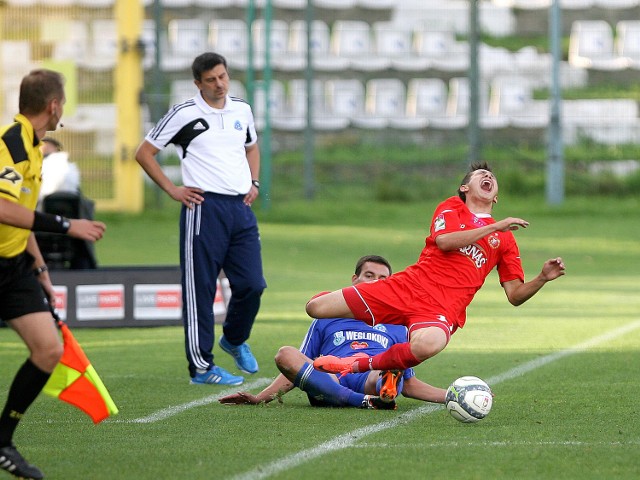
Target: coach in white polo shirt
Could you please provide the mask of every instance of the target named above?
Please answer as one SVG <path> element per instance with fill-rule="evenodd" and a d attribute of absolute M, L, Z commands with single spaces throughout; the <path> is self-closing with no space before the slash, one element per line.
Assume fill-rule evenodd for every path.
<path fill-rule="evenodd" d="M 247 343 L 260 303 L 260 297 L 266 285 L 263 275 L 260 241 L 256 217 L 250 207 L 259 194 L 260 155 L 251 107 L 242 99 L 229 96 L 229 77 L 225 58 L 215 53 L 204 53 L 195 58 L 192 65 L 193 80 L 200 92 L 194 97 L 173 106 L 147 135 L 137 150 L 136 159 L 148 175 L 173 199 L 183 204 L 180 217 L 180 256 L 186 355 L 192 384 L 240 385 L 245 378 L 230 373 L 214 363 L 214 316 L 212 307 L 215 295 L 216 280 L 222 268 L 229 280 L 232 294 L 219 344 L 222 349 L 233 356 L 237 368 L 247 373 L 257 373 L 258 365 Z M 180 156 L 183 186 L 177 186 L 165 175 L 156 159 L 156 154 L 169 144 L 174 144 Z"/>

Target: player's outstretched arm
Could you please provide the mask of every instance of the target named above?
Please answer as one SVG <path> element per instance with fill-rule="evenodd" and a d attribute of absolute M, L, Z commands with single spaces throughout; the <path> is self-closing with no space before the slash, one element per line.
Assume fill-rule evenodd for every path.
<path fill-rule="evenodd" d="M 532 297 L 548 282 L 556 279 L 565 274 L 565 265 L 561 257 L 556 257 L 545 262 L 540 273 L 532 280 L 524 283 L 519 280 L 513 280 L 502 284 L 508 299 L 511 304 L 515 306 L 521 305 Z"/>
<path fill-rule="evenodd" d="M 257 395 L 254 395 L 247 392 L 239 392 L 220 398 L 219 402 L 223 404 L 234 404 L 238 405 L 247 404 L 254 405 L 262 403 L 268 403 L 277 398 L 279 402 L 282 396 L 294 388 L 294 386 L 284 375 L 280 374 L 275 378 L 273 382 Z"/>
<path fill-rule="evenodd" d="M 420 380 L 415 376 L 404 381 L 404 384 L 402 392 L 403 396 L 434 403 L 445 403 L 446 389 L 435 387 Z"/>

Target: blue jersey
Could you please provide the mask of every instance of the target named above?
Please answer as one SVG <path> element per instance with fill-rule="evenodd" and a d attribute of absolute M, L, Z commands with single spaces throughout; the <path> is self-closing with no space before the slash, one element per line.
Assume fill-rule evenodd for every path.
<path fill-rule="evenodd" d="M 339 357 L 346 357 L 360 352 L 372 356 L 385 351 L 392 345 L 398 343 L 404 343 L 408 341 L 408 331 L 406 327 L 401 325 L 381 324 L 372 327 L 359 320 L 341 318 L 314 320 L 309 328 L 300 348 L 301 352 L 311 359 L 315 359 L 321 355 L 333 355 Z M 414 370 L 410 368 L 405 370 L 404 375 L 405 380 L 415 375 Z"/>

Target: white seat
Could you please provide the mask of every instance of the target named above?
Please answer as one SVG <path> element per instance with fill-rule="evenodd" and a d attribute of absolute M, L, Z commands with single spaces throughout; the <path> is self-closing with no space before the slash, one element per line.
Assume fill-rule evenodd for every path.
<path fill-rule="evenodd" d="M 270 43 L 270 55 L 272 67 L 277 70 L 292 72 L 293 71 L 301 71 L 305 66 L 306 60 L 301 53 L 289 51 L 289 26 L 287 22 L 280 20 L 271 20 Z M 252 25 L 252 34 L 255 56 L 254 66 L 258 69 L 263 69 L 265 65 L 266 37 L 265 23 L 264 19 L 256 19 Z"/>
<path fill-rule="evenodd" d="M 330 49 L 331 46 L 329 26 L 323 21 L 319 20 L 314 20 L 312 24 L 311 39 L 311 48 L 313 67 L 316 70 L 324 72 L 332 72 L 342 71 L 348 68 L 349 64 L 348 59 L 333 54 Z M 290 51 L 293 55 L 302 57 L 304 62 L 302 67 L 306 67 L 307 35 L 306 21 L 302 20 L 294 20 L 290 26 Z"/>
<path fill-rule="evenodd" d="M 246 89 L 241 81 L 237 80 L 231 79 L 229 85 L 229 95 L 233 97 L 240 98 L 246 101 L 247 95 Z"/>
<path fill-rule="evenodd" d="M 351 20 L 338 20 L 334 23 L 332 35 L 332 50 L 335 55 L 349 59 L 350 68 L 360 71 L 373 72 L 384 70 L 390 66 L 390 61 L 386 58 L 377 56 L 372 46 L 371 31 L 368 23 L 363 21 Z"/>
<path fill-rule="evenodd" d="M 456 41 L 454 30 L 446 28 L 442 30 L 427 30 L 422 28 L 418 28 L 415 33 L 414 40 L 414 49 L 417 55 L 428 60 L 430 67 L 440 71 L 451 72 L 467 72 L 469 65 L 469 47 L 468 42 L 460 42 Z"/>
<path fill-rule="evenodd" d="M 633 8 L 638 7 L 640 3 L 639 0 L 594 0 L 594 6 L 603 9 L 608 10 L 625 9 L 629 9 Z"/>
<path fill-rule="evenodd" d="M 466 124 L 465 118 L 459 117 L 451 118 L 447 116 L 448 91 L 445 81 L 440 78 L 416 78 L 409 80 L 407 90 L 407 117 L 425 118 L 427 122 L 427 126 L 433 126 L 436 128 L 444 128 L 448 129 L 463 128 Z"/>
<path fill-rule="evenodd" d="M 378 10 L 388 10 L 393 9 L 396 5 L 396 0 L 355 0 L 355 6 L 363 9 Z"/>
<path fill-rule="evenodd" d="M 192 4 L 193 0 L 160 0 L 163 7 L 172 8 L 183 8 L 188 7 Z"/>
<path fill-rule="evenodd" d="M 72 6 L 75 2 L 75 0 L 39 0 L 39 4 L 47 6 L 61 7 Z"/>
<path fill-rule="evenodd" d="M 181 79 L 172 81 L 170 85 L 169 101 L 169 105 L 171 106 L 182 103 L 191 98 L 199 91 L 197 87 L 192 79 Z"/>
<path fill-rule="evenodd" d="M 248 32 L 246 23 L 242 20 L 236 19 L 215 19 L 210 22 L 209 27 L 209 45 L 212 49 L 226 58 L 229 67 L 237 69 L 244 70 L 248 67 L 248 45 L 247 36 Z"/>
<path fill-rule="evenodd" d="M 640 138 L 640 120 L 638 116 L 638 105 L 636 101 L 631 99 L 581 99 L 581 100 L 564 101 L 562 118 L 564 141 L 569 144 L 574 143 L 578 138 L 585 137 L 600 143 L 610 145 L 636 143 Z"/>
<path fill-rule="evenodd" d="M 594 4 L 594 0 L 559 0 L 559 4 L 561 9 L 566 10 L 586 10 L 591 8 Z"/>
<path fill-rule="evenodd" d="M 616 53 L 618 56 L 626 59 L 629 66 L 634 69 L 640 69 L 640 20 L 619 21 L 616 26 Z"/>
<path fill-rule="evenodd" d="M 116 21 L 111 19 L 100 19 L 91 21 L 90 28 L 90 38 L 85 56 L 79 63 L 81 67 L 95 71 L 106 71 L 114 68 L 116 64 L 118 55 L 118 33 Z"/>
<path fill-rule="evenodd" d="M 287 109 L 286 97 L 284 84 L 278 80 L 271 80 L 269 93 L 265 91 L 266 85 L 262 80 L 255 83 L 254 100 L 253 110 L 256 129 L 260 131 L 264 130 L 266 123 L 266 113 L 268 110 L 270 124 L 273 129 L 287 131 L 302 131 L 306 123 L 305 119 L 291 114 Z"/>
<path fill-rule="evenodd" d="M 192 0 L 194 5 L 198 7 L 205 8 L 215 8 L 219 9 L 226 8 L 232 8 L 235 4 L 234 0 Z"/>
<path fill-rule="evenodd" d="M 164 53 L 162 61 L 162 70 L 172 72 L 184 70 L 188 69 L 192 63 L 194 57 L 207 50 L 207 42 L 208 32 L 207 25 L 203 20 L 197 19 L 172 19 L 168 25 L 167 49 Z"/>
<path fill-rule="evenodd" d="M 549 118 L 549 103 L 545 100 L 533 100 L 533 87 L 527 78 L 522 76 L 501 76 L 494 79 L 491 84 L 489 107 L 489 116 L 503 116 L 508 118 L 510 125 L 520 128 L 544 128 L 548 126 Z"/>
<path fill-rule="evenodd" d="M 386 120 L 389 127 L 402 130 L 414 130 L 426 128 L 428 121 L 426 117 L 407 114 L 407 93 L 404 83 L 398 79 L 390 79 L 374 79 L 367 82 L 366 87 L 366 100 L 365 109 L 372 117 L 379 118 Z"/>
<path fill-rule="evenodd" d="M 413 53 L 412 44 L 412 31 L 391 22 L 375 22 L 372 26 L 377 54 L 388 59 L 392 68 L 401 71 L 425 71 L 429 66 L 429 61 L 427 58 L 418 56 Z"/>
<path fill-rule="evenodd" d="M 345 10 L 354 8 L 356 4 L 356 0 L 311 0 L 314 6 L 320 8 L 334 10 Z"/>
<path fill-rule="evenodd" d="M 365 88 L 363 83 L 357 79 L 336 79 L 326 81 L 325 88 L 329 110 L 337 117 L 349 120 L 351 124 L 354 119 L 365 117 Z"/>
<path fill-rule="evenodd" d="M 324 131 L 335 131 L 342 130 L 348 127 L 350 121 L 346 118 L 337 116 L 328 110 L 324 89 L 324 81 L 315 78 L 312 82 L 312 92 L 311 96 L 312 108 L 312 125 L 315 130 Z M 306 126 L 307 104 L 308 100 L 306 84 L 306 80 L 302 79 L 295 79 L 288 82 L 288 92 L 287 99 L 288 109 L 291 115 L 303 119 Z"/>
<path fill-rule="evenodd" d="M 156 34 L 155 21 L 146 18 L 143 22 L 140 38 L 141 44 L 143 48 L 143 58 L 142 63 L 145 70 L 149 69 L 155 65 L 156 45 Z"/>
<path fill-rule="evenodd" d="M 107 8 L 112 6 L 115 4 L 115 0 L 76 0 L 75 2 L 78 6 L 92 8 Z"/>
<path fill-rule="evenodd" d="M 470 98 L 470 87 L 468 78 L 464 77 L 452 77 L 449 82 L 449 93 L 447 107 L 447 117 L 453 122 L 462 122 L 466 125 L 469 120 Z M 509 121 L 508 117 L 501 115 L 489 115 L 488 102 L 488 88 L 482 81 L 479 87 L 479 110 L 478 117 L 479 126 L 484 129 L 493 129 L 504 128 L 509 125 Z"/>
<path fill-rule="evenodd" d="M 546 86 L 550 84 L 551 71 L 552 67 L 552 55 L 548 53 L 539 53 L 535 47 L 531 46 L 526 46 L 513 53 L 513 59 L 515 74 L 528 77 L 534 88 Z"/>
<path fill-rule="evenodd" d="M 600 20 L 593 20 L 591 21 L 573 21 L 571 29 L 568 60 L 570 64 L 577 67 L 588 68 L 611 71 L 615 71 L 624 69 L 628 67 L 628 62 L 625 58 L 616 56 L 614 52 L 614 41 L 612 29 L 606 21 Z"/>
<path fill-rule="evenodd" d="M 501 47 L 495 47 L 482 43 L 479 46 L 478 58 L 479 56 L 478 64 L 480 72 L 480 76 L 485 79 L 491 79 L 498 75 L 510 73 L 514 73 L 515 65 L 515 60 L 513 54 L 508 49 Z"/>
<path fill-rule="evenodd" d="M 101 155 L 112 155 L 115 147 L 115 136 L 117 121 L 117 108 L 115 103 L 93 103 L 91 104 L 78 104 L 75 111 L 72 115 L 65 115 L 64 122 L 65 128 L 72 132 L 83 133 L 94 133 L 94 151 Z"/>
<path fill-rule="evenodd" d="M 301 10 L 307 7 L 307 0 L 272 0 L 273 7 L 277 8 L 297 10 Z"/>
<path fill-rule="evenodd" d="M 89 37 L 87 24 L 83 21 L 65 20 L 59 20 L 55 22 L 47 22 L 43 25 L 41 33 L 43 41 L 49 41 L 53 42 L 52 58 L 55 60 L 73 60 L 80 63 L 85 58 L 88 46 Z"/>

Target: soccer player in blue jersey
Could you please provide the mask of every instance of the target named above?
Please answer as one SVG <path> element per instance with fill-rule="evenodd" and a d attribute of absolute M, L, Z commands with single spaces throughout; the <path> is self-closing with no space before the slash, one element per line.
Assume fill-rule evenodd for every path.
<path fill-rule="evenodd" d="M 407 328 L 395 325 L 380 325 L 373 327 L 352 319 L 337 318 L 332 320 L 313 321 L 299 350 L 289 346 L 281 347 L 275 358 L 276 364 L 282 373 L 267 387 L 257 395 L 241 392 L 223 397 L 220 402 L 226 404 L 254 404 L 271 402 L 297 386 L 306 392 L 312 406 L 350 406 L 362 408 L 395 409 L 395 396 L 401 392 L 404 396 L 437 403 L 444 403 L 446 390 L 429 385 L 417 379 L 412 368 L 402 371 L 374 371 L 338 377 L 313 369 L 312 360 L 322 355 L 333 355 L 339 357 L 347 357 L 359 353 L 373 354 L 383 352 L 393 344 L 405 342 L 407 338 Z M 391 267 L 383 257 L 369 255 L 358 260 L 351 284 L 375 281 L 391 275 Z"/>

